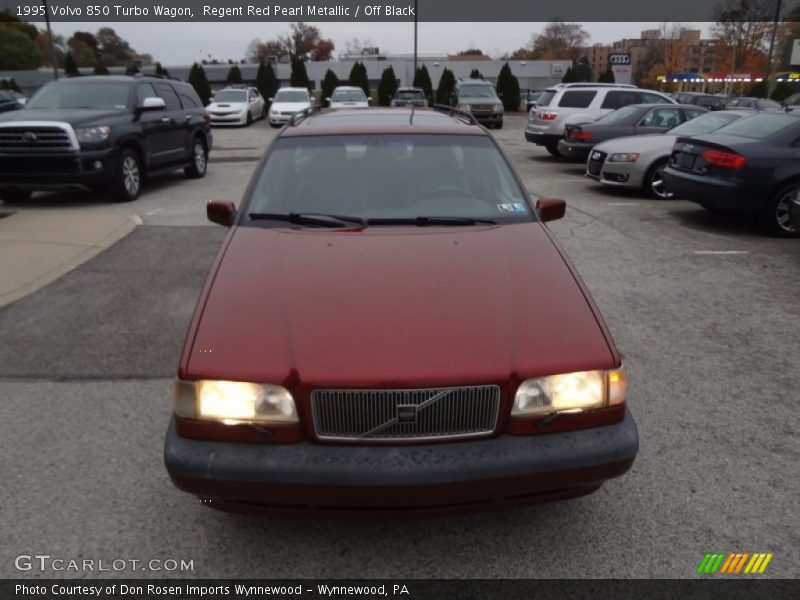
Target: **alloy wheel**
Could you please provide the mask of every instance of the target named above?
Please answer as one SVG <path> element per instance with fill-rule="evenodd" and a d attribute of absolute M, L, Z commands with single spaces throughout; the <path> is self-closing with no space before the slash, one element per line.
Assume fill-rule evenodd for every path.
<path fill-rule="evenodd" d="M 123 183 L 126 191 L 130 197 L 134 197 L 138 194 L 140 183 L 140 177 L 139 166 L 134 156 L 126 156 L 123 162 L 122 170 L 123 172 Z"/>

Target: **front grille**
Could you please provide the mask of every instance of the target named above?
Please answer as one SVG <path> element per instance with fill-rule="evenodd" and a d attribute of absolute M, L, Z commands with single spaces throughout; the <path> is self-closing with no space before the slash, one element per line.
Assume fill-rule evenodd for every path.
<path fill-rule="evenodd" d="M 466 387 L 394 390 L 314 390 L 311 395 L 312 414 L 316 433 L 320 439 L 360 440 L 392 440 L 467 437 L 490 434 L 494 430 L 498 416 L 500 397 L 499 387 L 494 385 Z"/>
<path fill-rule="evenodd" d="M 603 164 L 607 157 L 607 153 L 599 151 L 591 151 L 589 161 L 587 166 L 587 170 L 589 174 L 595 176 L 599 176 L 601 172 Z"/>
<path fill-rule="evenodd" d="M 60 150 L 70 150 L 74 147 L 66 129 L 51 126 L 43 127 L 18 126 L 20 127 L 0 127 L 0 151 Z"/>
<path fill-rule="evenodd" d="M 294 111 L 284 111 L 280 113 L 283 116 L 291 116 L 297 113 Z"/>
<path fill-rule="evenodd" d="M 480 104 L 476 104 L 471 106 L 471 110 L 473 111 L 484 112 L 489 112 L 493 110 L 493 105 L 489 104 L 485 105 Z"/>

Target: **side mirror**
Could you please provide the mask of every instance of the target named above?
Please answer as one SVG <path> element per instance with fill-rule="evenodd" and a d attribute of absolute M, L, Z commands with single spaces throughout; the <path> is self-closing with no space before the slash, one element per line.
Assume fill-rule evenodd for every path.
<path fill-rule="evenodd" d="M 498 92 L 497 94 L 499 98 L 503 98 L 504 96 L 503 92 Z"/>
<path fill-rule="evenodd" d="M 536 207 L 539 212 L 540 218 L 543 222 L 547 222 L 557 220 L 563 218 L 565 214 L 566 202 L 564 199 L 539 199 L 536 203 Z"/>
<path fill-rule="evenodd" d="M 139 108 L 143 111 L 162 110 L 166 108 L 165 102 L 162 98 L 156 97 L 146 97 L 141 103 Z"/>
<path fill-rule="evenodd" d="M 371 97 L 367 98 L 368 105 L 369 104 L 373 103 L 372 102 L 372 98 Z"/>
<path fill-rule="evenodd" d="M 207 217 L 209 221 L 228 227 L 232 226 L 235 220 L 237 212 L 236 208 L 233 202 L 227 201 L 212 201 L 206 204 L 207 212 Z"/>

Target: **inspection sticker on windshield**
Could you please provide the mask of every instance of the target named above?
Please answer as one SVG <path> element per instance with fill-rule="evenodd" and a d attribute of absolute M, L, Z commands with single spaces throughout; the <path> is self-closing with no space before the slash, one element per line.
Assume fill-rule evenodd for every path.
<path fill-rule="evenodd" d="M 499 211 L 503 213 L 522 213 L 526 212 L 525 207 L 523 203 L 504 203 L 497 205 Z"/>

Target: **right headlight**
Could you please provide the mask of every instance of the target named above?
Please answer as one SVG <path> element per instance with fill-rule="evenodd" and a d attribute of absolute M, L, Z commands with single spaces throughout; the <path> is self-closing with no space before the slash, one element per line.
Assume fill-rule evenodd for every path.
<path fill-rule="evenodd" d="M 511 417 L 526 417 L 541 416 L 554 413 L 572 413 L 625 403 L 627 382 L 623 368 L 606 371 L 598 370 L 559 374 L 526 380 L 518 387 L 511 413 Z"/>
<path fill-rule="evenodd" d="M 465 112 L 471 112 L 471 108 L 470 105 L 466 104 L 460 104 L 457 106 L 457 110 Z"/>
<path fill-rule="evenodd" d="M 618 163 L 622 162 L 629 163 L 634 163 L 639 157 L 639 153 L 615 153 L 610 155 L 607 161 Z"/>
<path fill-rule="evenodd" d="M 174 411 L 177 416 L 185 418 L 220 422 L 230 425 L 246 423 L 298 423 L 298 418 L 294 400 L 289 391 L 277 385 L 217 380 L 184 381 L 177 380 L 175 390 Z"/>

